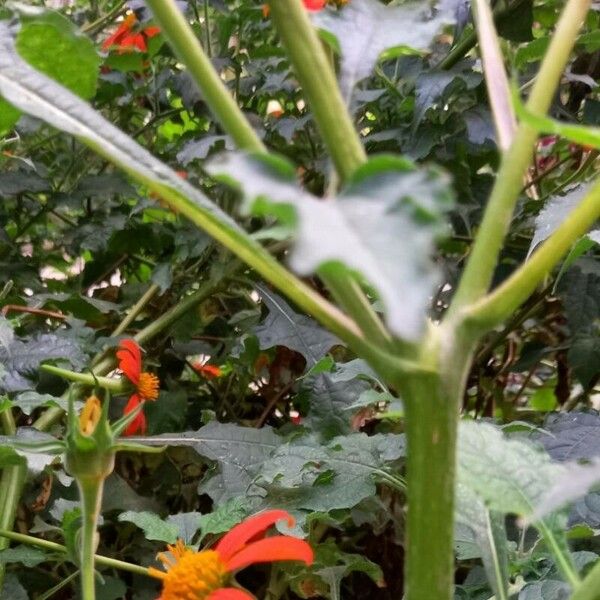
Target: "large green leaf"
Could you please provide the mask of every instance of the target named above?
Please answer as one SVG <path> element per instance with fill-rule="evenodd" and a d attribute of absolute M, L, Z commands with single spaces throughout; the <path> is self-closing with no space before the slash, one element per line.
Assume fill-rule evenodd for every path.
<path fill-rule="evenodd" d="M 430 258 L 436 237 L 445 232 L 444 213 L 452 203 L 447 177 L 432 169 L 417 169 L 410 161 L 384 156 L 373 159 L 357 171 L 352 181 L 335 202 L 317 198 L 300 188 L 294 180 L 292 167 L 282 160 L 268 159 L 236 153 L 226 153 L 212 160 L 206 167 L 210 173 L 241 189 L 247 208 L 258 214 L 274 214 L 288 226 L 296 230 L 294 247 L 290 256 L 290 266 L 301 275 L 337 270 L 359 272 L 380 293 L 389 326 L 396 334 L 413 340 L 422 333 L 431 296 L 440 277 Z"/>
<path fill-rule="evenodd" d="M 208 494 L 216 501 L 220 503 L 235 497 L 247 494 L 252 486 L 254 479 L 266 461 L 282 442 L 269 426 L 257 429 L 229 424 L 212 422 L 197 431 L 177 434 L 165 434 L 148 438 L 135 438 L 138 442 L 165 445 L 184 445 L 192 447 L 197 453 L 217 463 L 219 471 L 201 485 L 200 491 Z"/>
<path fill-rule="evenodd" d="M 371 74 L 378 60 L 386 50 L 391 50 L 393 54 L 421 52 L 427 50 L 443 25 L 455 22 L 455 12 L 451 2 L 441 2 L 434 12 L 428 2 L 408 2 L 398 6 L 387 6 L 376 0 L 352 0 L 341 10 L 326 9 L 316 14 L 313 20 L 318 27 L 335 36 L 341 51 L 341 88 L 348 95 L 356 83 Z"/>
<path fill-rule="evenodd" d="M 281 297 L 263 286 L 258 286 L 263 301 L 270 311 L 267 318 L 253 330 L 263 350 L 279 345 L 292 349 L 303 355 L 309 368 L 313 366 L 335 345 L 340 344 L 340 340 L 323 328 L 315 321 L 309 317 L 295 312 Z"/>
<path fill-rule="evenodd" d="M 293 510 L 327 512 L 331 510 L 352 508 L 365 499 L 375 494 L 377 480 L 384 479 L 389 465 L 404 455 L 404 437 L 393 434 L 368 436 L 360 432 L 335 438 L 325 447 L 312 436 L 303 436 L 280 446 L 261 468 L 257 483 L 265 486 L 272 501 Z"/>
<path fill-rule="evenodd" d="M 21 14 L 21 26 L 16 39 L 16 45 L 19 53 L 29 64 L 71 90 L 83 98 L 88 99 L 94 97 L 100 66 L 100 58 L 92 41 L 77 30 L 73 23 L 57 12 L 31 7 L 23 7 Z M 4 100 L 0 100 L 0 132 L 9 128 L 14 124 L 20 115 L 19 111 Z"/>

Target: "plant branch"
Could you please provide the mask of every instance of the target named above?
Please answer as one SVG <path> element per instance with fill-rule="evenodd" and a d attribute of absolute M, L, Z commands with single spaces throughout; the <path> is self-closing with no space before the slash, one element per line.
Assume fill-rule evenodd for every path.
<path fill-rule="evenodd" d="M 549 274 L 578 238 L 585 234 L 600 216 L 600 180 L 592 188 L 580 203 L 554 232 L 534 253 L 531 258 L 517 269 L 514 273 L 489 295 L 465 309 L 464 316 L 466 324 L 485 329 L 490 329 L 503 321 L 513 313 L 515 309 L 527 299 L 547 274 Z"/>
<path fill-rule="evenodd" d="M 264 152 L 265 148 L 262 142 L 241 111 L 237 104 L 214 68 L 210 60 L 186 19 L 173 0 L 147 0 L 147 4 L 151 10 L 157 23 L 168 40 L 176 55 L 187 67 L 191 75 L 201 91 L 203 98 L 216 118 L 238 147 L 245 150 L 259 152 Z"/>
<path fill-rule="evenodd" d="M 68 551 L 66 547 L 60 544 L 39 538 L 2 529 L 0 529 L 0 537 L 5 539 L 39 547 L 53 552 L 64 553 L 66 554 Z M 128 571 L 140 575 L 149 576 L 146 568 L 138 565 L 96 554 L 94 557 L 96 564 L 112 568 Z"/>
<path fill-rule="evenodd" d="M 598 562 L 588 573 L 579 586 L 574 591 L 569 600 L 600 600 L 600 562 Z"/>
<path fill-rule="evenodd" d="M 277 7 L 272 7 L 273 18 L 278 24 L 280 34 L 288 50 L 339 174 L 344 180 L 361 164 L 366 161 L 366 155 L 338 88 L 334 73 L 300 0 L 293 0 L 297 10 L 293 13 L 281 6 L 290 0 L 277 1 Z M 149 4 L 157 21 L 163 30 L 177 55 L 186 66 L 216 117 L 241 150 L 264 152 L 265 148 L 214 69 L 191 28 L 172 0 L 149 0 Z M 387 347 L 392 339 L 357 283 L 347 276 L 324 276 L 323 279 L 340 305 L 356 322 L 367 338 L 383 347 Z M 301 284 L 289 281 L 283 286 L 276 284 L 287 296 Z M 285 13 L 283 25 L 276 19 L 282 9 Z M 299 294 L 292 298 L 306 309 Z M 308 287 L 303 288 L 304 295 L 313 293 Z M 255 260 L 247 262 L 253 266 L 259 257 L 255 255 Z M 272 278 L 261 272 L 266 279 L 276 283 Z"/>
<path fill-rule="evenodd" d="M 525 123 L 521 123 L 509 150 L 505 153 L 477 236 L 458 288 L 449 310 L 451 315 L 459 308 L 482 297 L 487 291 L 491 282 L 503 241 L 510 223 L 515 205 L 522 187 L 523 179 L 531 160 L 532 148 L 537 135 L 536 130 Z M 590 6 L 590 0 L 569 0 L 560 18 L 531 93 L 527 105 L 529 111 L 536 114 L 546 114 L 574 44 L 577 34 Z"/>
<path fill-rule="evenodd" d="M 341 180 L 346 181 L 358 167 L 366 161 L 366 154 L 338 86 L 334 72 L 306 10 L 301 0 L 271 0 L 269 4 L 272 18 L 283 44 L 286 49 L 315 119 Z"/>

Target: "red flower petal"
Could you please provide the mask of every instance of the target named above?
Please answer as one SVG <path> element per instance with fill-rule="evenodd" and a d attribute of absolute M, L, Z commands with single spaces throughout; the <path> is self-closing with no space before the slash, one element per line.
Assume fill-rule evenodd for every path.
<path fill-rule="evenodd" d="M 283 510 L 269 510 L 250 517 L 234 527 L 219 541 L 215 548 L 225 563 L 237 552 L 243 549 L 250 540 L 256 536 L 263 533 L 270 527 L 277 522 L 284 519 L 288 521 L 289 526 L 293 526 L 295 521 L 289 513 Z"/>
<path fill-rule="evenodd" d="M 142 409 L 124 431 L 124 436 L 132 436 L 138 434 L 145 434 L 147 429 L 147 424 L 143 409 Z M 140 404 L 140 398 L 137 394 L 133 394 L 130 398 L 124 409 L 124 415 L 127 415 L 137 408 Z"/>
<path fill-rule="evenodd" d="M 204 365 L 200 363 L 194 363 L 193 367 L 195 371 L 207 379 L 212 379 L 220 377 L 222 375 L 222 371 L 219 366 L 213 365 Z"/>
<path fill-rule="evenodd" d="M 304 0 L 304 5 L 307 10 L 314 11 L 318 11 L 322 9 L 323 9 L 326 4 L 326 0 Z"/>
<path fill-rule="evenodd" d="M 104 41 L 102 45 L 102 50 L 106 51 L 111 47 L 116 45 L 120 45 L 123 39 L 132 29 L 137 20 L 135 14 L 133 13 L 128 15 L 115 32 Z"/>
<path fill-rule="evenodd" d="M 310 545 L 303 540 L 288 536 L 275 536 L 260 540 L 249 545 L 238 552 L 230 559 L 226 561 L 226 566 L 229 571 L 236 571 L 252 564 L 279 561 L 293 560 L 302 561 L 310 565 L 314 559 L 314 553 Z"/>
<path fill-rule="evenodd" d="M 141 350 L 137 343 L 132 339 L 125 339 L 120 342 L 116 355 L 119 362 L 119 368 L 130 381 L 135 385 L 139 384 L 139 379 L 141 372 Z"/>
<path fill-rule="evenodd" d="M 207 600 L 254 600 L 254 597 L 247 593 L 239 589 L 233 588 L 220 588 L 212 593 L 208 596 Z"/>
<path fill-rule="evenodd" d="M 146 36 L 147 38 L 151 38 L 156 36 L 160 34 L 161 31 L 159 27 L 155 26 L 149 26 L 143 30 L 143 32 Z"/>
<path fill-rule="evenodd" d="M 138 48 L 142 52 L 147 52 L 147 47 L 146 42 L 143 35 L 140 33 L 133 33 L 129 34 L 123 38 L 120 44 L 120 50 L 125 51 L 131 48 Z"/>

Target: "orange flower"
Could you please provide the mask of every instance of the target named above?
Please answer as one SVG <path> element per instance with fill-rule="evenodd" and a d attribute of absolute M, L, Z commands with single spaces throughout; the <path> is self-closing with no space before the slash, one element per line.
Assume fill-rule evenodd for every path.
<path fill-rule="evenodd" d="M 159 600 L 253 600 L 253 596 L 238 588 L 226 587 L 231 574 L 252 564 L 291 560 L 298 560 L 310 565 L 314 559 L 313 550 L 307 542 L 293 537 L 281 535 L 265 537 L 266 531 L 279 520 L 286 519 L 291 527 L 295 520 L 284 510 L 270 510 L 250 517 L 230 530 L 219 542 L 213 550 L 194 551 L 185 547 L 180 539 L 175 546 L 168 545 L 168 553 L 160 553 L 157 558 L 163 563 L 166 572 L 150 567 L 148 574 L 163 581 L 163 590 Z"/>
<path fill-rule="evenodd" d="M 159 388 L 159 381 L 156 375 L 146 372 L 142 372 L 141 350 L 137 343 L 131 339 L 125 339 L 119 345 L 119 349 L 116 354 L 119 361 L 119 368 L 131 383 L 136 387 L 136 391 L 131 396 L 124 410 L 124 414 L 129 414 L 141 404 L 148 400 L 153 401 L 158 398 Z M 128 436 L 146 432 L 147 425 L 145 416 L 142 409 L 125 430 L 124 434 Z"/>
<path fill-rule="evenodd" d="M 203 364 L 199 362 L 195 362 L 192 366 L 194 370 L 208 380 L 214 379 L 219 377 L 222 375 L 222 371 L 220 367 L 215 365 Z"/>
<path fill-rule="evenodd" d="M 123 21 L 114 33 L 105 40 L 102 45 L 102 50 L 107 51 L 114 47 L 118 49 L 119 54 L 130 52 L 136 48 L 142 52 L 147 52 L 147 47 L 146 40 L 160 34 L 160 29 L 155 26 L 150 26 L 138 31 L 134 30 L 137 23 L 137 18 L 134 13 L 130 13 Z"/>

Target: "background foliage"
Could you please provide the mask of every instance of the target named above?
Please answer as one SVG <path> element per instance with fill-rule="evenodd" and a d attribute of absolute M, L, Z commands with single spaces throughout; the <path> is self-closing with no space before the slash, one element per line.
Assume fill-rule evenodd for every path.
<path fill-rule="evenodd" d="M 37 370 L 43 361 L 83 371 L 99 353 L 112 353 L 120 338 L 143 332 L 185 298 L 203 291 L 168 328 L 144 340 L 145 361 L 162 380 L 159 401 L 147 407 L 149 433 L 170 445 L 162 455 L 121 454 L 105 495 L 99 553 L 148 566 L 166 542 L 208 543 L 249 514 L 268 507 L 285 508 L 297 517 L 296 533 L 313 542 L 318 558 L 311 568 L 289 565 L 248 570 L 239 579 L 260 598 L 399 598 L 402 588 L 405 453 L 402 399 L 336 337 L 286 301 L 228 253 L 80 143 L 0 101 L 0 299 L 0 415 L 12 413 L 24 435 L 48 407 L 65 407 L 63 381 Z M 220 154 L 233 147 L 161 35 L 144 34 L 153 22 L 142 1 L 54 2 L 55 11 L 30 10 L 36 3 L 1 12 L 15 32 L 18 51 L 28 62 L 87 100 L 108 119 L 171 166 L 266 245 L 275 256 L 294 265 L 317 291 L 325 291 L 314 271 L 343 261 L 376 290 L 393 330 L 410 337 L 421 311 L 440 317 L 459 276 L 500 161 L 467 2 L 443 3 L 433 19 L 422 21 L 422 6 L 359 0 L 313 15 L 339 66 L 340 81 L 368 154 L 398 153 L 413 161 L 396 159 L 387 204 L 385 159 L 375 158 L 363 174 L 342 192 L 335 207 L 319 198 L 331 191 L 332 167 L 288 62 L 262 6 L 250 0 L 180 2 L 203 46 L 265 145 L 282 158 L 265 164 L 241 154 Z M 593 231 L 574 246 L 568 258 L 505 326 L 489 335 L 478 349 L 462 410 L 469 421 L 461 431 L 456 536 L 456 598 L 514 597 L 523 600 L 567 598 L 569 592 L 558 562 L 571 559 L 584 572 L 597 560 L 600 495 L 584 484 L 569 511 L 555 512 L 564 498 L 544 508 L 573 466 L 566 461 L 592 461 L 600 454 L 597 385 L 600 375 L 598 232 Z M 542 137 L 494 280 L 503 281 L 556 226 L 584 194 L 596 166 L 597 152 L 554 135 Z M 29 475 L 14 529 L 73 546 L 78 512 L 74 483 L 52 456 L 28 460 Z M 498 30 L 515 82 L 526 92 L 550 38 L 563 2 L 514 0 L 496 5 Z M 591 10 L 551 112 L 557 120 L 599 125 L 599 12 Z M 75 584 L 59 585 L 74 571 L 73 554 L 59 555 L 20 545 L 0 551 L 6 574 L 1 598 L 39 598 L 56 585 L 55 598 L 74 598 Z M 105 568 L 98 596 L 104 599 L 157 597 L 153 581 Z M 101 49 L 128 9 L 135 12 L 145 49 Z M 0 456 L 4 479 L 23 458 L 4 447 Z M 127 312 L 143 297 L 143 307 L 126 328 L 112 335 Z M 539 507 L 538 533 L 514 517 L 530 518 Z M 399 210 L 392 201 L 400 185 L 409 200 Z M 570 540 L 572 559 L 551 549 Z M 291 230 L 297 230 L 294 250 L 287 243 Z M 502 592 L 499 571 L 511 585 Z M 126 398 L 114 402 L 117 417 Z M 310 200 L 310 217 L 300 210 Z"/>

